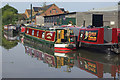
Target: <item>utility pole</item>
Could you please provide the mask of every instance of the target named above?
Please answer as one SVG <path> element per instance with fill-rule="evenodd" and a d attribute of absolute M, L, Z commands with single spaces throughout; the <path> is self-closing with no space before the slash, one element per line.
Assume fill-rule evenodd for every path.
<path fill-rule="evenodd" d="M 120 0 L 118 3 L 118 22 L 117 20 L 118 24 L 118 27 L 116 28 L 120 28 Z"/>
<path fill-rule="evenodd" d="M 31 24 L 32 22 L 32 3 L 31 5 Z"/>

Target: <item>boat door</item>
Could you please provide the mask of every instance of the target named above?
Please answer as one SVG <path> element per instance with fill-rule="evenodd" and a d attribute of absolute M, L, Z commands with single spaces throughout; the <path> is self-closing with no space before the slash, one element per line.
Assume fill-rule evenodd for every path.
<path fill-rule="evenodd" d="M 60 29 L 62 30 L 59 30 L 55 31 L 57 32 L 57 38 L 56 43 L 61 43 L 61 42 L 64 38 L 64 30 Z"/>

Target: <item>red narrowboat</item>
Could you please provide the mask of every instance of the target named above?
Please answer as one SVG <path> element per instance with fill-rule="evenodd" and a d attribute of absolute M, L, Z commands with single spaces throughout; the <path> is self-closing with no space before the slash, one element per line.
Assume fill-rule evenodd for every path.
<path fill-rule="evenodd" d="M 89 47 L 102 48 L 103 49 L 104 48 L 108 48 L 112 49 L 112 48 L 117 51 L 114 51 L 118 53 L 119 53 L 118 48 L 119 47 L 118 44 L 118 32 L 117 28 L 83 28 L 79 29 L 78 41 L 77 39 L 78 43 L 79 41 L 79 46 L 83 46 L 87 47 L 85 46 Z"/>

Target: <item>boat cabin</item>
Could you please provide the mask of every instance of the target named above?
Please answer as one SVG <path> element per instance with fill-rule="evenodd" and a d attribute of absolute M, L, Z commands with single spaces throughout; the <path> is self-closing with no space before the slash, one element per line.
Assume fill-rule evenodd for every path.
<path fill-rule="evenodd" d="M 102 44 L 100 45 L 104 44 L 102 45 L 109 44 L 117 44 L 118 42 L 117 32 L 117 28 L 86 28 L 82 29 L 82 27 L 79 31 L 78 41 L 83 43 L 92 44 L 100 44 L 98 45 Z"/>
<path fill-rule="evenodd" d="M 43 28 L 45 29 L 33 27 L 26 27 L 25 34 L 39 39 L 46 41 L 55 42 L 56 44 L 59 43 L 59 44 L 62 43 L 73 43 L 74 41 L 74 37 L 73 39 L 74 35 L 73 30 L 62 28 L 53 28 L 47 29 Z"/>

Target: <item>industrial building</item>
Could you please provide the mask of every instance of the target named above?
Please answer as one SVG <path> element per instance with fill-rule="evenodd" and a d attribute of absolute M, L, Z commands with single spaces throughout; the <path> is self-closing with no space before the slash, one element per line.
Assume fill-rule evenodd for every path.
<path fill-rule="evenodd" d="M 97 9 L 93 9 L 86 12 L 73 12 L 69 13 L 61 14 L 56 15 L 44 16 L 44 25 L 48 26 L 61 25 L 66 25 L 70 23 L 70 21 L 73 25 L 80 26 L 87 26 L 91 25 L 97 27 L 106 26 L 110 26 L 111 28 L 115 28 L 119 27 L 120 28 L 119 18 L 120 18 L 119 16 L 120 14 L 118 10 L 118 6 L 112 6 L 114 7 L 109 7 Z"/>

